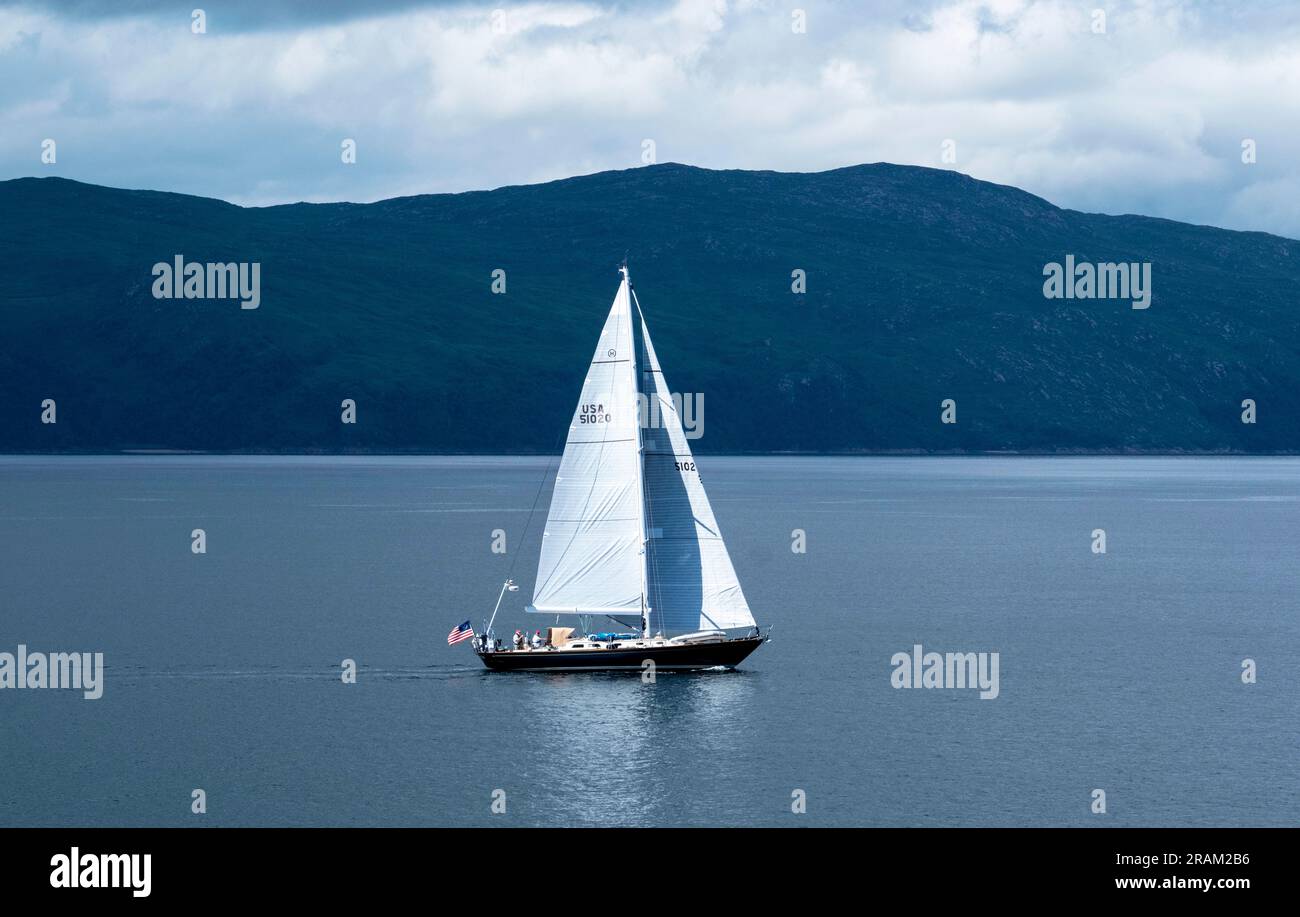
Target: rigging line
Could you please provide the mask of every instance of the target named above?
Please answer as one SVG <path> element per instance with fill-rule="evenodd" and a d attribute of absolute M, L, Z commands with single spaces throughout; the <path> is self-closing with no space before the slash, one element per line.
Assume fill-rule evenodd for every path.
<path fill-rule="evenodd" d="M 523 552 L 523 546 L 526 542 L 526 537 L 530 529 L 533 518 L 547 479 L 550 474 L 551 467 L 555 460 L 555 449 L 559 447 L 564 431 L 557 437 L 552 449 L 539 484 L 532 506 L 527 517 L 524 529 L 519 542 L 519 549 L 513 554 L 508 572 L 508 580 L 513 579 L 513 573 L 519 557 Z"/>
<path fill-rule="evenodd" d="M 649 349 L 646 343 L 646 326 L 644 315 L 634 290 L 631 290 L 632 300 L 636 307 L 641 326 L 641 349 L 642 377 L 638 387 L 646 397 L 644 404 L 649 413 L 649 399 L 653 397 L 658 400 L 657 385 L 652 393 L 645 384 L 645 376 L 650 373 Z M 662 626 L 662 591 L 658 568 L 657 550 L 653 549 L 649 543 L 650 539 L 646 538 L 645 549 L 653 574 L 655 595 L 654 606 L 659 612 L 660 622 Z M 643 437 L 642 458 L 643 480 L 643 498 L 650 535 L 654 532 L 654 508 L 650 489 L 644 480 L 645 453 Z M 647 423 L 649 418 L 641 417 L 640 422 Z M 655 382 L 651 374 L 651 383 Z"/>
<path fill-rule="evenodd" d="M 654 387 L 653 396 L 658 403 L 658 380 L 654 380 L 653 373 L 650 369 L 649 348 L 647 341 L 648 328 L 635 291 L 630 286 L 629 291 L 636 307 L 641 326 L 642 365 L 644 373 L 650 376 L 650 381 Z M 648 553 L 654 575 L 655 607 L 658 611 L 661 633 L 663 626 L 662 582 L 659 574 L 658 555 L 657 549 L 652 551 L 647 537 L 645 549 Z M 643 485 L 643 496 L 651 532 L 653 532 L 654 514 L 650 491 L 644 479 L 644 445 L 642 455 Z M 647 391 L 645 404 L 648 412 L 651 392 Z M 675 455 L 671 440 L 668 444 Z M 659 436 L 656 432 L 656 445 Z M 663 379 L 661 370 L 658 375 Z M 640 388 L 646 388 L 643 383 Z M 649 418 L 640 418 L 644 421 Z"/>

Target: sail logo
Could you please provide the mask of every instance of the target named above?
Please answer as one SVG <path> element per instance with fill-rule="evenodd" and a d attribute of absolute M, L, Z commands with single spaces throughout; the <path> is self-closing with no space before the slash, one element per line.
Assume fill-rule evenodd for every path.
<path fill-rule="evenodd" d="M 607 411 L 603 404 L 591 404 L 585 403 L 580 405 L 579 424 L 586 424 L 610 423 L 612 419 L 612 413 Z"/>
<path fill-rule="evenodd" d="M 890 660 L 894 669 L 891 675 L 891 686 L 896 689 L 912 688 L 941 689 L 978 689 L 980 699 L 996 699 L 999 695 L 999 653 L 978 652 L 956 653 L 924 652 L 922 644 L 915 644 L 911 653 L 896 652 Z"/>
<path fill-rule="evenodd" d="M 644 393 L 637 393 L 638 421 L 641 429 L 662 429 L 670 427 L 669 414 L 676 417 L 687 440 L 697 440 L 703 435 L 704 393 L 671 393 L 669 397 L 670 403 L 665 401 L 660 397 L 650 398 Z"/>
<path fill-rule="evenodd" d="M 0 651 L 0 689 L 35 689 L 39 688 L 81 690 L 85 699 L 95 701 L 103 695 L 103 653 L 28 653 L 26 644 L 19 644 L 16 654 Z"/>
<path fill-rule="evenodd" d="M 183 255 L 176 254 L 172 263 L 160 262 L 153 265 L 152 275 L 155 279 L 151 289 L 155 299 L 236 299 L 240 301 L 240 308 L 246 310 L 258 309 L 260 302 L 260 262 L 186 262 Z"/>
<path fill-rule="evenodd" d="M 1066 256 L 1064 265 L 1058 262 L 1044 264 L 1043 276 L 1047 278 L 1043 286 L 1043 297 L 1050 299 L 1131 299 L 1131 309 L 1146 309 L 1151 305 L 1152 283 L 1152 264 L 1148 262 L 1117 263 L 1109 262 L 1100 263 L 1076 262 L 1072 254 Z"/>
<path fill-rule="evenodd" d="M 133 897 L 139 898 L 148 897 L 151 892 L 151 854 L 81 854 L 79 848 L 74 846 L 68 854 L 57 854 L 50 859 L 51 866 L 50 885 L 54 888 L 131 888 Z"/>

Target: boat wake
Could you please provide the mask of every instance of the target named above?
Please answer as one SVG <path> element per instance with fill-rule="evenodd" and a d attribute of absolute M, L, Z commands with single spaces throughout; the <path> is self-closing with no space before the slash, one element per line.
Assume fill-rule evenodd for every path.
<path fill-rule="evenodd" d="M 207 680 L 307 680 L 338 681 L 342 675 L 338 665 L 317 667 L 251 666 L 233 668 L 209 666 L 163 668 L 151 668 L 140 666 L 105 666 L 105 672 L 116 681 L 142 681 L 168 679 Z M 358 678 L 362 680 L 413 680 L 442 679 L 482 674 L 482 670 L 478 666 L 435 664 L 421 667 L 358 667 Z"/>

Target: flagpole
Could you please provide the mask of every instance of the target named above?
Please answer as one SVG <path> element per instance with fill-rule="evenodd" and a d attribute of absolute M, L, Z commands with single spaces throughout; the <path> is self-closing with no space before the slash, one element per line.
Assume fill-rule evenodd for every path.
<path fill-rule="evenodd" d="M 486 629 L 484 636 L 486 637 L 491 634 L 492 625 L 505 593 L 513 584 L 511 579 L 507 579 L 504 584 L 500 593 L 495 607 Z"/>

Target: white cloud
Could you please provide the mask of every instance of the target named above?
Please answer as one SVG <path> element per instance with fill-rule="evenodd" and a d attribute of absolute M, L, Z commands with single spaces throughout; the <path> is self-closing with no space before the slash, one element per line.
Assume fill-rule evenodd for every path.
<path fill-rule="evenodd" d="M 959 170 L 1038 193 L 1066 207 L 1141 213 L 1300 236 L 1300 208 L 1294 204 L 1300 151 L 1300 15 L 1284 4 L 1236 12 L 1165 0 L 1109 4 L 1105 34 L 1091 30 L 1091 5 L 1048 0 L 955 0 L 924 5 L 807 2 L 808 34 L 791 31 L 790 4 L 764 0 L 676 0 L 668 4 L 554 2 L 433 5 L 343 21 L 231 31 L 210 16 L 208 35 L 191 35 L 188 19 L 169 12 L 88 19 L 25 8 L 0 9 L 0 176 L 55 173 L 106 184 L 179 190 L 246 202 L 379 198 L 397 194 L 488 187 L 638 164 L 642 138 L 655 138 L 660 158 L 708 166 L 810 170 L 878 160 L 938 166 L 941 141 L 956 139 Z M 358 163 L 344 167 L 336 152 L 343 136 L 358 140 Z M 39 165 L 39 140 L 59 140 L 59 165 Z M 1258 142 L 1259 162 L 1240 162 L 1240 142 L 1249 136 Z"/>

